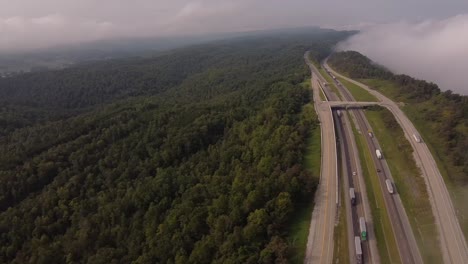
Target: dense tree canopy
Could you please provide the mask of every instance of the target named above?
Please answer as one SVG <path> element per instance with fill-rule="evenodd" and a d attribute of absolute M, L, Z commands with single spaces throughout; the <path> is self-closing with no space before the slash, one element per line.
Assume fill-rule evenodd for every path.
<path fill-rule="evenodd" d="M 394 74 L 382 67 L 375 64 L 366 57 L 359 53 L 354 51 L 334 53 L 328 62 L 339 71 L 348 74 L 351 78 L 370 79 L 379 79 L 388 81 L 391 85 L 391 90 L 386 90 L 394 99 L 407 103 L 407 108 L 412 111 L 407 111 L 411 118 L 424 126 L 424 128 L 429 130 L 432 137 L 428 138 L 437 150 L 437 155 L 449 166 L 446 166 L 450 178 L 458 183 L 464 184 L 468 184 L 468 96 L 462 96 L 449 91 L 441 92 L 437 85 L 422 80 L 418 80 L 406 75 L 398 75 Z"/>
<path fill-rule="evenodd" d="M 104 62 L 55 71 L 22 75 L 0 80 L 0 125 L 0 262 L 31 263 L 259 263 L 287 262 L 289 244 L 285 239 L 285 228 L 298 201 L 311 194 L 316 184 L 301 164 L 307 135 L 318 123 L 313 112 L 303 107 L 310 99 L 310 94 L 300 83 L 309 75 L 302 58 L 304 51 L 313 47 L 321 57 L 335 43 L 345 37 L 348 33 L 318 32 L 319 33 L 235 40 L 177 50 L 156 57 Z"/>

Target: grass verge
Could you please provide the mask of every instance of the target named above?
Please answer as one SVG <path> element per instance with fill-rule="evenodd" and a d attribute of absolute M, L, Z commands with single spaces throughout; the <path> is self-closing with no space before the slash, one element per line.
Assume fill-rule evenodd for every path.
<path fill-rule="evenodd" d="M 468 190 L 465 186 L 454 184 L 449 175 L 449 171 L 455 172 L 456 168 L 450 166 L 446 156 L 441 155 L 441 153 L 435 145 L 440 145 L 440 140 L 435 133 L 432 133 L 433 129 L 427 121 L 418 118 L 418 113 L 420 109 L 412 105 L 408 105 L 403 108 L 404 111 L 417 129 L 424 142 L 430 150 L 440 172 L 444 179 L 444 181 L 450 194 L 452 201 L 457 212 L 457 216 L 461 227 L 466 239 L 468 239 L 468 205 L 466 201 L 468 201 Z M 433 143 L 437 141 L 437 144 Z"/>
<path fill-rule="evenodd" d="M 327 101 L 327 100 L 324 94 L 322 89 L 320 89 L 320 92 L 319 92 L 321 100 L 323 101 Z"/>
<path fill-rule="evenodd" d="M 296 210 L 289 228 L 288 242 L 291 247 L 291 253 L 290 262 L 300 264 L 304 262 L 310 223 L 314 206 L 313 197 L 311 197 L 310 201 L 306 201 L 296 206 Z M 320 127 L 316 126 L 310 133 L 310 135 L 307 141 L 307 146 L 304 161 L 305 168 L 310 172 L 312 176 L 318 180 L 320 176 L 321 158 L 321 140 Z M 311 103 L 304 107 L 313 107 Z"/>
<path fill-rule="evenodd" d="M 343 100 L 341 93 L 340 94 L 336 86 L 334 81 L 330 76 L 323 68 L 324 67 L 320 67 L 319 70 L 320 74 L 325 78 L 328 84 L 328 85 L 335 94 L 342 100 Z"/>
<path fill-rule="evenodd" d="M 359 101 L 370 102 L 378 102 L 377 98 L 364 89 L 353 83 L 346 80 L 342 78 L 338 77 L 339 81 L 348 89 L 353 96 L 355 100 Z"/>
<path fill-rule="evenodd" d="M 441 251 L 437 241 L 437 229 L 428 196 L 424 179 L 422 178 L 412 155 L 412 147 L 405 137 L 401 128 L 393 116 L 387 109 L 381 108 L 372 108 L 379 110 L 366 111 L 366 116 L 374 130 L 374 134 L 379 138 L 379 141 L 395 182 L 395 185 L 403 203 L 418 244 L 424 263 L 443 263 Z"/>
<path fill-rule="evenodd" d="M 401 263 L 398 252 L 395 239 L 386 208 L 375 166 L 370 152 L 366 146 L 366 142 L 363 134 L 358 133 L 353 123 L 353 132 L 355 136 L 362 167 L 362 171 L 366 186 L 368 198 L 374 223 L 374 232 L 376 239 L 380 257 L 382 264 L 389 263 Z"/>
<path fill-rule="evenodd" d="M 350 263 L 348 246 L 346 217 L 345 204 L 344 197 L 347 197 L 343 187 L 341 190 L 341 205 L 338 212 L 339 222 L 337 226 L 335 226 L 334 233 L 334 244 L 333 263 Z"/>

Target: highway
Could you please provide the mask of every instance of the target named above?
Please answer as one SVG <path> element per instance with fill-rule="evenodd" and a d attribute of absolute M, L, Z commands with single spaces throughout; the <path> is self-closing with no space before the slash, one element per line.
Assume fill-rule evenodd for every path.
<path fill-rule="evenodd" d="M 359 225 L 358 220 L 360 216 L 364 216 L 368 222 L 367 225 L 369 233 L 369 241 L 362 243 L 365 263 L 380 263 L 375 238 L 373 233 L 373 227 L 371 214 L 364 183 L 363 182 L 360 163 L 350 123 L 345 115 L 339 119 L 335 110 L 333 116 L 333 120 L 336 124 L 338 139 L 340 143 L 341 156 L 345 193 L 346 220 L 348 228 L 349 252 L 351 263 L 356 263 L 356 259 L 354 247 L 354 236 L 359 236 Z M 316 196 L 316 205 L 314 211 L 309 234 L 305 263 L 331 263 L 333 256 L 333 251 L 322 257 L 318 257 L 317 254 L 324 251 L 319 248 L 322 241 L 316 239 L 321 237 L 315 233 L 319 232 L 320 226 L 315 219 L 318 218 L 315 214 L 320 212 L 326 202 L 317 199 L 323 196 L 326 189 L 322 179 Z M 322 102 L 319 95 L 321 87 L 328 100 L 340 100 L 336 95 L 327 88 L 322 86 L 324 79 L 311 63 L 307 59 L 307 53 L 305 59 L 311 70 L 312 74 L 312 85 L 314 93 L 314 103 L 317 111 L 323 111 L 323 116 L 332 117 L 332 111 L 329 102 Z M 355 206 L 351 206 L 350 200 L 348 194 L 350 185 L 356 189 L 357 202 Z M 330 231 L 330 240 L 324 236 L 323 243 L 332 243 L 324 248 L 333 248 L 333 241 L 332 230 Z M 336 177 L 333 190 L 338 196 L 338 185 L 337 172 L 333 175 L 329 175 L 329 179 Z M 333 134 L 322 125 L 322 134 L 327 133 L 330 135 L 336 135 L 333 129 Z M 322 166 L 332 163 L 324 160 L 327 156 L 322 156 Z M 348 147 L 349 141 L 351 141 L 352 151 Z M 352 176 L 352 172 L 359 172 L 356 176 Z M 331 222 L 325 227 L 333 226 Z M 335 136 L 328 138 L 331 139 L 335 140 Z M 331 195 L 332 189 L 327 193 Z M 338 202 L 337 196 L 334 203 Z M 327 148 L 322 148 L 323 152 Z M 321 174 L 323 179 L 325 174 Z M 327 219 L 332 219 L 330 215 Z M 334 158 L 336 164 L 336 155 Z M 322 118 L 320 119 L 323 124 Z"/>
<path fill-rule="evenodd" d="M 359 156 L 353 132 L 352 133 L 351 123 L 344 111 L 340 118 L 334 118 L 336 124 L 337 136 L 341 152 L 341 156 L 343 177 L 343 185 L 345 189 L 345 203 L 347 215 L 348 237 L 348 243 L 351 263 L 356 263 L 354 236 L 360 236 L 359 218 L 364 217 L 366 221 L 368 236 L 368 241 L 361 243 L 363 254 L 363 263 L 380 263 L 380 258 L 378 252 L 377 245 L 373 231 L 373 222 L 364 182 L 362 171 L 360 164 Z M 321 85 L 326 97 L 331 100 L 326 103 L 331 106 L 335 103 L 339 102 L 340 98 L 331 90 L 329 85 Z M 355 188 L 356 196 L 356 205 L 352 207 L 349 197 L 349 188 Z M 356 171 L 356 175 L 352 174 Z M 324 83 L 322 78 L 322 83 Z"/>
<path fill-rule="evenodd" d="M 449 194 L 441 174 L 429 149 L 424 142 L 418 143 L 411 138 L 413 134 L 420 135 L 414 126 L 395 102 L 392 101 L 380 93 L 361 83 L 346 77 L 334 71 L 325 62 L 324 67 L 335 75 L 345 79 L 363 88 L 380 100 L 383 105 L 391 111 L 402 128 L 406 137 L 413 147 L 415 160 L 427 184 L 430 201 L 435 217 L 439 235 L 442 250 L 445 263 L 467 263 L 468 257 L 468 249 L 467 244 L 459 223 Z"/>
<path fill-rule="evenodd" d="M 303 263 L 332 263 L 333 257 L 333 244 L 334 246 L 333 236 L 335 224 L 337 205 L 337 160 L 336 145 L 332 113 L 330 106 L 323 104 L 320 99 L 319 90 L 317 84 L 317 75 L 312 72 L 311 82 L 313 89 L 313 94 L 314 106 L 320 121 L 321 130 L 322 150 L 321 173 L 319 186 L 315 194 L 315 204 L 310 225 L 305 259 Z M 305 58 L 308 56 L 306 52 Z"/>
<path fill-rule="evenodd" d="M 376 169 L 381 170 L 376 174 L 378 174 L 381 189 L 392 227 L 397 242 L 397 246 L 402 262 L 405 263 L 423 263 L 418 247 L 407 216 L 399 196 L 398 193 L 392 194 L 388 193 L 385 182 L 385 180 L 389 179 L 394 182 L 392 178 L 391 173 L 385 159 L 378 159 L 376 155 L 372 155 Z M 367 132 L 372 130 L 362 110 L 355 109 L 350 111 L 356 121 L 358 130 L 365 135 L 366 141 L 370 152 L 374 154 L 376 149 L 381 149 L 376 137 L 367 136 Z M 339 81 L 335 81 L 340 92 L 347 101 L 355 101 L 351 94 Z"/>

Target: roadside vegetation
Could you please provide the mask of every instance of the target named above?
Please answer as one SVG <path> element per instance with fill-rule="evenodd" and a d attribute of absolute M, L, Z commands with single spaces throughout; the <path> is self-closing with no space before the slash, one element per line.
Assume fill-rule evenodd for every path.
<path fill-rule="evenodd" d="M 419 171 L 412 155 L 413 151 L 402 130 L 392 114 L 386 108 L 376 107 L 369 107 L 366 112 L 366 116 L 370 124 L 374 128 L 373 132 L 378 139 L 392 174 L 395 184 L 396 189 L 401 198 L 417 241 L 424 263 L 443 263 L 442 254 L 438 241 L 437 228 L 427 192 L 426 184 Z"/>
<path fill-rule="evenodd" d="M 384 200 L 375 166 L 370 152 L 366 144 L 365 135 L 357 131 L 353 121 L 353 132 L 356 139 L 356 144 L 359 151 L 359 157 L 361 161 L 363 177 L 365 181 L 368 198 L 374 223 L 374 232 L 376 239 L 380 257 L 382 263 L 401 263 L 401 261 L 397 247 L 396 242 Z"/>
<path fill-rule="evenodd" d="M 290 260 L 293 263 L 302 264 L 304 261 L 308 238 L 310 223 L 314 206 L 314 197 L 312 195 L 297 205 L 291 221 L 288 233 L 288 243 L 291 247 Z M 311 128 L 309 136 L 308 136 L 304 159 L 304 166 L 309 173 L 311 178 L 315 181 L 318 182 L 320 178 L 321 164 L 321 141 L 320 126 L 315 126 Z M 311 103 L 304 106 L 303 113 L 312 116 L 313 120 L 317 118 L 312 103 Z"/>
<path fill-rule="evenodd" d="M 468 137 L 468 96 L 454 94 L 450 91 L 442 92 L 435 84 L 415 79 L 406 75 L 397 75 L 377 65 L 361 54 L 353 51 L 336 53 L 330 58 L 329 63 L 334 69 L 348 76 L 359 80 L 384 94 L 396 102 L 400 103 L 402 109 L 417 128 L 423 141 L 430 149 L 438 165 L 440 171 L 443 176 L 452 198 L 464 235 L 468 239 L 468 190 Z"/>

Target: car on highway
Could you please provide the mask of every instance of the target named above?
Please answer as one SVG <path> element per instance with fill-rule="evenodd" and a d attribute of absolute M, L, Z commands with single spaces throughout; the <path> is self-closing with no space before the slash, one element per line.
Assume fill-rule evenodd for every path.
<path fill-rule="evenodd" d="M 381 172 L 381 170 L 379 169 L 377 169 L 377 172 Z"/>
<path fill-rule="evenodd" d="M 351 174 L 354 176 L 358 175 L 357 174 L 355 171 Z"/>

